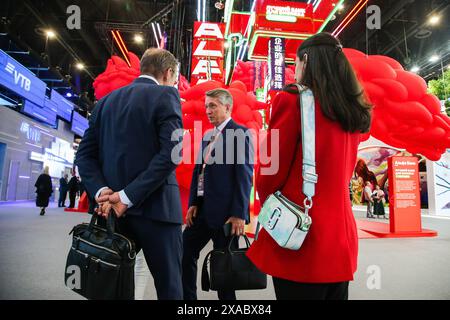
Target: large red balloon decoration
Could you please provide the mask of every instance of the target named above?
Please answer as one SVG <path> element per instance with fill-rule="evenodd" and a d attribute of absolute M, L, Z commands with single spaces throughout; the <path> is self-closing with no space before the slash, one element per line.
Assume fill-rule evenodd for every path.
<path fill-rule="evenodd" d="M 117 56 L 113 56 L 108 60 L 106 69 L 101 75 L 97 76 L 93 84 L 94 89 L 96 98 L 100 99 L 108 94 L 114 90 L 127 85 L 132 82 L 135 78 L 139 76 L 140 71 L 140 61 L 138 57 L 132 52 L 128 52 L 128 57 L 132 66 L 130 68 L 124 60 Z"/>
<path fill-rule="evenodd" d="M 434 95 L 428 94 L 426 82 L 419 76 L 411 72 L 406 71 L 396 60 L 385 56 L 373 55 L 368 56 L 361 52 L 353 49 L 344 49 L 345 54 L 354 68 L 363 86 L 368 98 L 374 106 L 372 124 L 370 134 L 376 138 L 394 147 L 403 148 L 412 153 L 418 153 L 436 162 L 450 145 L 450 118 L 440 112 L 440 102 Z"/>

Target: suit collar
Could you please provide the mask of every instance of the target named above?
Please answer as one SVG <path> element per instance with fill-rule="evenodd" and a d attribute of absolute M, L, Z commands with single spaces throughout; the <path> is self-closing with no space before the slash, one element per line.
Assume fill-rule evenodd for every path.
<path fill-rule="evenodd" d="M 216 128 L 216 132 L 217 130 L 219 131 L 223 131 L 226 127 L 228 124 L 232 119 L 233 118 L 229 117 L 227 119 L 222 122 L 224 123 L 222 123 L 217 127 Z"/>
<path fill-rule="evenodd" d="M 132 82 L 139 83 L 145 83 L 149 84 L 158 85 L 158 84 L 157 80 L 152 77 L 144 75 L 141 75 Z"/>

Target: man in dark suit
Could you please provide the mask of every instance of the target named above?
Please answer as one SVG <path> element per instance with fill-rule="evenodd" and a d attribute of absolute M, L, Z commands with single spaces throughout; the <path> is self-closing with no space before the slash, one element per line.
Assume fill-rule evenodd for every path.
<path fill-rule="evenodd" d="M 141 60 L 141 75 L 129 85 L 114 91 L 99 101 L 89 120 L 89 127 L 86 131 L 78 150 L 76 160 L 82 178 L 89 193 L 94 195 L 99 206 L 98 213 L 106 218 L 112 208 L 118 218 L 120 232 L 136 241 L 138 250 L 142 248 L 148 265 L 154 279 L 158 299 L 182 299 L 181 263 L 182 255 L 182 216 L 179 189 L 174 171 L 178 163 L 170 157 L 173 150 L 181 141 L 172 139 L 173 132 L 182 131 L 181 105 L 178 91 L 173 87 L 176 83 L 178 63 L 175 57 L 166 50 L 153 48 L 146 51 Z"/>
<path fill-rule="evenodd" d="M 252 141 L 248 129 L 235 123 L 231 118 L 233 100 L 231 95 L 226 89 L 216 89 L 206 93 L 205 103 L 208 119 L 214 126 L 213 130 L 205 134 L 199 158 L 194 169 L 190 191 L 189 208 L 186 217 L 187 226 L 183 233 L 183 287 L 185 300 L 197 300 L 196 288 L 197 270 L 197 263 L 200 252 L 211 239 L 215 249 L 225 248 L 231 239 L 225 232 L 224 224 L 230 224 L 231 235 L 243 235 L 245 223 L 249 223 L 249 202 L 252 184 L 253 166 L 253 152 Z M 235 291 L 218 291 L 218 297 L 222 300 L 236 300 Z M 237 247 L 236 237 L 232 246 Z"/>
<path fill-rule="evenodd" d="M 69 207 L 70 208 L 74 208 L 75 206 L 76 201 L 76 197 L 78 190 L 78 181 L 77 177 L 73 171 L 72 176 L 68 184 L 69 200 L 70 200 Z"/>
<path fill-rule="evenodd" d="M 59 196 L 58 207 L 65 207 L 65 202 L 68 190 L 68 174 L 64 174 L 64 176 L 60 178 L 59 183 Z"/>

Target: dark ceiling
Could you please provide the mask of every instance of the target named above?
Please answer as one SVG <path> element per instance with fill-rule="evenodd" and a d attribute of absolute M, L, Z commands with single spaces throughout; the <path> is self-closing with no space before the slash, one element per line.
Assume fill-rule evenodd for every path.
<path fill-rule="evenodd" d="M 2 0 L 0 11 L 0 47 L 44 78 L 50 87 L 54 87 L 61 91 L 70 90 L 84 97 L 88 105 L 94 98 L 92 84 L 94 78 L 104 70 L 108 58 L 113 54 L 120 54 L 117 47 L 113 44 L 109 30 L 113 28 L 120 30 L 129 50 L 140 56 L 146 48 L 156 44 L 149 22 L 158 22 L 168 36 L 168 48 L 180 59 L 183 74 L 188 74 L 193 21 L 196 17 L 197 0 L 177 0 L 173 1 L 153 0 L 144 1 L 134 0 L 65 0 L 55 1 L 33 0 Z M 450 63 L 450 49 L 449 0 L 369 0 L 369 5 L 375 4 L 381 8 L 381 17 L 382 25 L 380 30 L 368 30 L 365 26 L 366 17 L 364 9 L 356 18 L 339 36 L 345 47 L 352 47 L 371 54 L 381 54 L 390 56 L 397 60 L 408 69 L 415 65 L 421 67 L 420 74 L 427 79 L 440 76 L 440 62 L 430 63 L 428 58 L 434 54 L 441 55 L 444 67 Z M 81 10 L 81 30 L 70 30 L 65 26 L 69 16 L 66 12 L 68 5 L 77 4 Z M 332 31 L 358 1 L 349 0 L 324 31 Z M 214 9 L 214 3 L 220 0 L 206 0 L 209 7 L 207 15 L 209 21 L 220 21 L 224 11 Z M 428 25 L 428 19 L 433 14 L 440 15 L 440 23 L 434 26 Z M 46 41 L 45 29 L 54 29 L 58 38 Z M 144 42 L 140 45 L 134 44 L 133 37 L 138 31 L 144 36 Z M 83 62 L 87 68 L 80 72 L 74 66 L 77 61 Z M 249 7 L 250 1 L 241 1 L 245 7 Z"/>

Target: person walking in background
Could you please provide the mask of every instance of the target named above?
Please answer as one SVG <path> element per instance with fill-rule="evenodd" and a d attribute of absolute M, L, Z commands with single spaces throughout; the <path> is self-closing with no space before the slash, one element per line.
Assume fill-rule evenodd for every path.
<path fill-rule="evenodd" d="M 373 200 L 374 204 L 373 214 L 378 217 L 383 216 L 383 218 L 387 218 L 385 217 L 385 213 L 384 204 L 385 194 L 381 188 L 377 185 L 372 195 Z"/>
<path fill-rule="evenodd" d="M 361 86 L 349 62 L 343 52 L 339 40 L 328 33 L 319 33 L 305 40 L 297 50 L 295 76 L 298 83 L 312 90 L 315 98 L 315 141 L 316 171 L 318 175 L 313 206 L 309 213 L 313 223 L 299 251 L 281 248 L 263 228 L 246 254 L 260 270 L 272 276 L 277 299 L 311 299 L 315 300 L 348 299 L 348 287 L 357 269 L 358 239 L 356 224 L 350 203 L 348 183 L 352 176 L 356 161 L 361 133 L 369 132 L 371 120 L 371 106 L 366 100 Z M 299 94 L 296 86 L 289 86 L 274 98 L 267 139 L 268 153 L 277 152 L 270 149 L 273 130 L 277 130 L 279 145 L 279 171 L 272 175 L 263 175 L 261 169 L 274 165 L 262 163 L 257 171 L 256 187 L 262 204 L 269 195 L 279 191 L 290 200 L 302 207 L 305 198 L 301 187 L 303 183 L 302 170 L 302 147 Z"/>
<path fill-rule="evenodd" d="M 41 215 L 42 217 L 45 213 L 46 206 L 47 208 L 49 204 L 49 199 L 53 191 L 53 188 L 51 178 L 49 174 L 49 168 L 47 165 L 44 169 L 43 173 L 39 176 L 35 184 L 37 196 L 36 199 L 36 206 L 41 208 L 40 216 Z"/>
<path fill-rule="evenodd" d="M 98 213 L 106 218 L 111 214 L 116 214 L 119 229 L 123 235 L 135 241 L 137 253 L 142 249 L 148 266 L 153 277 L 158 299 L 183 299 L 182 278 L 182 217 L 180 193 L 174 170 L 182 159 L 172 159 L 172 152 L 182 141 L 182 122 L 181 103 L 178 91 L 174 87 L 177 81 L 178 61 L 168 50 L 152 48 L 145 51 L 140 62 L 141 75 L 129 85 L 116 90 L 99 101 L 89 119 L 89 126 L 82 139 L 75 160 L 85 187 L 89 194 L 93 195 L 99 205 Z M 171 138 L 177 133 L 181 133 L 178 139 Z"/>
<path fill-rule="evenodd" d="M 70 200 L 69 207 L 69 208 L 73 208 L 75 207 L 76 197 L 78 190 L 78 178 L 73 174 L 68 184 L 69 200 Z"/>
<path fill-rule="evenodd" d="M 363 190 L 363 195 L 362 197 L 364 203 L 365 201 L 367 206 L 366 217 L 369 218 L 373 218 L 373 202 L 374 202 L 373 198 L 372 187 L 371 182 L 367 181 L 365 186 Z"/>
<path fill-rule="evenodd" d="M 65 203 L 67 195 L 68 189 L 68 174 L 64 174 L 64 176 L 60 178 L 59 183 L 59 196 L 58 207 L 65 207 Z"/>

